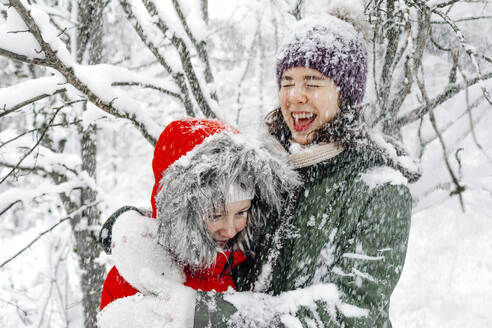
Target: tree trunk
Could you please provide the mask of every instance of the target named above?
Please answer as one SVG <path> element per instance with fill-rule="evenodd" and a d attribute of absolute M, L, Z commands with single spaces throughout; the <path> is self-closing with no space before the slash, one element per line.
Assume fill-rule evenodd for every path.
<path fill-rule="evenodd" d="M 105 272 L 104 266 L 97 263 L 96 260 L 100 254 L 101 250 L 97 243 L 97 233 L 91 228 L 100 225 L 100 212 L 96 205 L 86 208 L 79 218 L 73 221 L 73 232 L 75 237 L 76 249 L 79 259 L 79 263 L 81 270 L 81 287 L 83 296 L 84 324 L 86 328 L 96 328 L 96 318 L 99 308 L 101 291 Z M 80 0 L 78 10 L 79 34 L 77 48 L 77 60 L 82 63 L 97 64 L 102 61 L 103 12 L 104 4 L 102 0 Z M 96 182 L 97 128 L 96 124 L 91 124 L 85 130 L 80 127 L 80 145 L 82 168 L 92 180 Z M 79 207 L 94 203 L 97 197 L 97 192 L 88 185 L 81 190 Z M 84 103 L 84 112 L 88 104 Z"/>

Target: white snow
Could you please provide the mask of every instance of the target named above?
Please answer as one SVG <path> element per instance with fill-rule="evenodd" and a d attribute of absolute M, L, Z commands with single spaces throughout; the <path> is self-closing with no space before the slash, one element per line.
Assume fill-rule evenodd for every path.
<path fill-rule="evenodd" d="M 56 91 L 64 88 L 63 84 L 64 80 L 57 76 L 49 76 L 30 80 L 8 87 L 0 89 L 0 108 L 4 108 L 8 109 L 25 101 L 39 96 L 52 94 Z"/>
<path fill-rule="evenodd" d="M 190 295 L 182 294 L 175 294 L 168 298 L 151 295 L 145 295 L 138 293 L 135 295 L 119 299 L 106 306 L 98 315 L 98 328 L 145 328 L 149 327 L 164 328 L 193 328 L 194 303 L 192 298 L 195 292 L 191 288 L 187 288 L 194 292 Z"/>
<path fill-rule="evenodd" d="M 384 166 L 382 167 L 376 167 L 370 169 L 364 173 L 360 174 L 361 179 L 368 185 L 370 189 L 376 188 L 378 186 L 388 183 L 394 185 L 407 185 L 408 181 L 401 172 L 391 167 Z"/>
<path fill-rule="evenodd" d="M 383 260 L 384 258 L 384 256 L 369 256 L 364 254 L 352 253 L 344 253 L 342 256 L 342 257 L 351 259 L 360 260 L 372 261 Z"/>
<path fill-rule="evenodd" d="M 57 185 L 43 185 L 37 188 L 27 191 L 23 188 L 12 188 L 7 191 L 2 193 L 2 196 L 0 200 L 0 212 L 7 208 L 9 205 L 18 200 L 23 202 L 26 205 L 31 205 L 30 201 L 38 197 L 51 194 L 52 195 L 56 195 L 63 192 L 69 194 L 72 189 L 80 187 L 84 185 L 81 181 L 75 180 Z"/>
<path fill-rule="evenodd" d="M 30 32 L 26 32 L 28 29 L 22 19 L 13 7 L 7 8 L 3 5 L 0 8 L 6 8 L 7 19 L 5 24 L 0 25 L 0 48 L 25 56 L 31 59 L 38 58 L 44 58 L 44 54 L 38 52 L 41 48 L 39 44 L 32 35 Z M 19 32 L 17 33 L 11 33 L 13 32 Z"/>
<path fill-rule="evenodd" d="M 335 314 L 337 309 L 344 315 L 350 317 L 360 317 L 368 314 L 367 310 L 350 306 L 346 306 L 340 299 L 339 292 L 334 284 L 315 284 L 308 287 L 291 291 L 285 292 L 277 296 L 273 296 L 261 293 L 242 292 L 242 293 L 233 292 L 224 294 L 224 299 L 233 304 L 238 310 L 237 316 L 243 318 L 248 318 L 251 322 L 255 322 L 259 327 L 268 323 L 273 319 L 275 315 L 281 315 L 291 323 L 293 319 L 288 316 L 295 316 L 296 312 L 302 307 L 315 308 L 317 300 L 324 302 L 324 310 L 328 311 L 331 315 Z"/>

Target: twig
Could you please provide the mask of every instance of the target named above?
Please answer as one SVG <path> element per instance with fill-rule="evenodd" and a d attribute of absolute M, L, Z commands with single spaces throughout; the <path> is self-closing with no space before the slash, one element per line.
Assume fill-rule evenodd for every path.
<path fill-rule="evenodd" d="M 23 102 L 12 107 L 7 109 L 5 104 L 3 110 L 0 114 L 0 118 L 23 107 L 27 105 L 50 96 L 54 96 L 54 95 L 66 92 L 66 88 L 62 88 L 57 90 L 51 94 L 47 94 L 39 95 L 30 99 L 26 100 Z"/>
<path fill-rule="evenodd" d="M 420 106 L 411 111 L 407 114 L 399 118 L 396 123 L 398 127 L 401 127 L 417 120 L 424 116 L 429 110 L 434 108 L 448 100 L 458 93 L 462 91 L 465 87 L 469 87 L 479 82 L 480 78 L 476 77 L 466 81 L 466 83 L 455 85 L 455 84 L 446 86 L 445 90 L 442 93 L 430 100 L 430 107 L 426 104 Z M 492 72 L 488 72 L 481 77 L 486 80 L 492 78 Z"/>
<path fill-rule="evenodd" d="M 454 4 L 460 1 L 461 0 L 451 0 L 449 1 L 435 5 L 435 8 L 443 8 Z"/>
<path fill-rule="evenodd" d="M 473 16 L 471 17 L 470 17 L 459 19 L 454 20 L 454 23 L 462 22 L 471 21 L 475 20 L 488 19 L 492 18 L 492 16 Z M 447 24 L 447 22 L 439 21 L 432 21 L 431 24 Z"/>
<path fill-rule="evenodd" d="M 202 90 L 199 79 L 195 71 L 195 69 L 191 60 L 191 55 L 187 45 L 182 38 L 178 37 L 174 32 L 169 38 L 171 42 L 178 52 L 179 57 L 185 74 L 190 86 L 191 91 L 198 104 L 206 117 L 212 118 L 216 118 L 217 116 L 212 109 Z M 160 29 L 162 34 L 164 35 L 168 34 L 169 29 L 165 22 L 160 17 L 153 1 L 151 0 L 145 0 L 144 4 L 150 15 L 156 18 L 156 26 Z"/>
<path fill-rule="evenodd" d="M 42 66 L 53 67 L 46 59 L 42 58 L 30 58 L 26 56 L 15 53 L 2 48 L 0 48 L 0 55 L 3 56 L 26 63 L 38 65 Z"/>
<path fill-rule="evenodd" d="M 472 138 L 473 139 L 476 146 L 489 161 L 492 161 L 492 159 L 487 153 L 480 143 L 479 142 L 477 137 L 475 131 L 472 113 L 469 100 L 469 95 L 468 86 L 466 86 L 465 89 L 465 95 L 466 105 L 469 121 Z M 461 65 L 457 64 L 457 68 L 462 76 L 463 80 L 466 85 L 467 78 L 461 67 Z"/>
<path fill-rule="evenodd" d="M 202 41 L 198 42 L 195 38 L 188 25 L 186 18 L 185 18 L 178 0 L 172 0 L 174 7 L 182 25 L 186 34 L 194 46 L 199 57 L 205 67 L 203 72 L 204 74 L 206 84 L 214 84 L 214 79 L 210 65 L 206 48 L 206 42 Z M 210 94 L 210 96 L 213 100 L 218 101 L 217 95 L 215 91 Z"/>
<path fill-rule="evenodd" d="M 0 143 L 0 147 L 2 147 L 8 144 L 8 143 L 12 142 L 29 133 L 40 131 L 43 128 L 36 128 L 24 132 L 15 137 L 8 140 L 2 143 Z M 63 126 L 65 127 L 69 125 L 73 125 L 78 124 L 82 122 L 82 120 L 78 120 L 76 121 L 64 123 L 59 123 L 50 125 L 49 127 L 54 127 Z"/>
<path fill-rule="evenodd" d="M 141 40 L 147 47 L 165 70 L 173 79 L 180 89 L 186 114 L 191 117 L 195 116 L 193 109 L 193 105 L 190 97 L 188 87 L 184 78 L 183 74 L 178 73 L 173 70 L 166 60 L 161 54 L 158 45 L 155 45 L 151 40 L 154 38 L 147 36 L 144 29 L 133 12 L 131 4 L 126 0 L 119 0 L 120 4 L 127 17 L 128 21 L 133 24 L 132 25 L 137 34 Z"/>
<path fill-rule="evenodd" d="M 28 33 L 31 31 L 27 30 L 21 30 L 17 31 L 9 31 L 6 33 L 11 34 L 24 33 Z"/>
<path fill-rule="evenodd" d="M 1 264 L 0 265 L 0 269 L 13 260 L 25 251 L 41 238 L 41 237 L 50 232 L 59 225 L 65 221 L 73 219 L 73 217 L 79 214 L 88 208 L 96 205 L 101 201 L 97 201 L 90 204 L 86 205 L 85 205 L 76 210 L 72 212 L 67 216 L 61 219 L 55 224 L 48 229 L 42 232 L 27 245 L 15 254 L 6 260 Z"/>
<path fill-rule="evenodd" d="M 0 216 L 4 214 L 6 212 L 12 207 L 16 204 L 20 202 L 21 202 L 21 200 L 17 200 L 15 201 L 8 206 L 2 211 L 0 212 Z"/>
<path fill-rule="evenodd" d="M 423 81 L 419 77 L 417 66 L 414 59 L 410 63 L 415 79 L 422 95 L 429 110 L 429 119 L 434 130 L 437 136 L 441 146 L 445 163 L 452 180 L 457 189 L 451 192 L 451 195 L 456 194 L 458 195 L 461 207 L 464 213 L 465 209 L 462 194 L 465 190 L 465 186 L 461 186 L 451 166 L 448 158 L 447 153 L 446 145 L 437 125 L 433 109 L 431 107 L 431 103 L 429 98 Z M 424 15 L 429 15 L 429 13 L 424 7 L 422 10 Z M 415 49 L 412 44 L 412 53 Z M 409 43 L 413 42 L 410 38 Z M 420 66 L 422 70 L 423 71 L 422 65 Z"/>
<path fill-rule="evenodd" d="M 61 108 L 56 109 L 55 113 L 52 116 L 46 127 L 43 129 L 41 134 L 34 146 L 21 158 L 13 169 L 9 171 L 9 173 L 5 176 L 4 176 L 0 182 L 1 185 L 16 169 L 24 160 L 26 158 L 30 155 L 35 148 L 39 145 L 41 141 L 44 137 L 46 133 L 56 116 L 63 107 L 59 107 Z"/>
<path fill-rule="evenodd" d="M 143 88 L 148 88 L 152 89 L 157 90 L 163 93 L 174 97 L 182 101 L 182 98 L 180 94 L 171 91 L 154 85 L 148 83 L 132 82 L 114 82 L 110 85 L 115 86 L 139 86 Z"/>
<path fill-rule="evenodd" d="M 0 297 L 0 301 L 1 301 L 12 306 L 13 306 L 20 311 L 27 317 L 28 316 L 28 312 L 24 310 L 16 304 L 9 301 L 5 300 L 1 298 Z"/>
<path fill-rule="evenodd" d="M 478 76 L 480 80 L 479 81 L 480 87 L 485 98 L 492 106 L 492 100 L 483 82 L 483 78 L 480 67 L 477 60 L 478 55 L 475 48 L 467 44 L 463 34 L 456 24 L 444 13 L 439 10 L 435 9 L 431 11 L 440 16 L 453 30 L 456 34 L 461 46 L 463 47 L 465 51 L 470 57 L 474 66 L 477 71 Z"/>

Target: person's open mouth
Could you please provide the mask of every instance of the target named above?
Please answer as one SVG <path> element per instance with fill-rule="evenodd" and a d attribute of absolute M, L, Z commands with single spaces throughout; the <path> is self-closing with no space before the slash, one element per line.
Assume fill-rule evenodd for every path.
<path fill-rule="evenodd" d="M 307 130 L 313 123 L 316 117 L 316 114 L 308 112 L 292 112 L 291 114 L 293 122 L 293 126 L 295 131 L 300 132 Z"/>

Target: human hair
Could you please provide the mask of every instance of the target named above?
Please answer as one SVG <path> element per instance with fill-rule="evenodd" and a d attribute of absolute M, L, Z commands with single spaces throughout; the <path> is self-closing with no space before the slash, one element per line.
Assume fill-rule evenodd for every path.
<path fill-rule="evenodd" d="M 349 98 L 340 93 L 339 96 L 339 111 L 336 117 L 332 120 L 326 123 L 318 129 L 311 132 L 314 136 L 312 143 L 334 143 L 346 149 L 357 150 L 361 147 L 367 145 L 368 139 L 367 128 L 363 118 L 362 105 L 353 105 Z M 291 131 L 285 122 L 280 107 L 278 107 L 266 115 L 265 120 L 269 133 L 275 137 L 286 149 L 289 149 L 292 137 Z"/>

